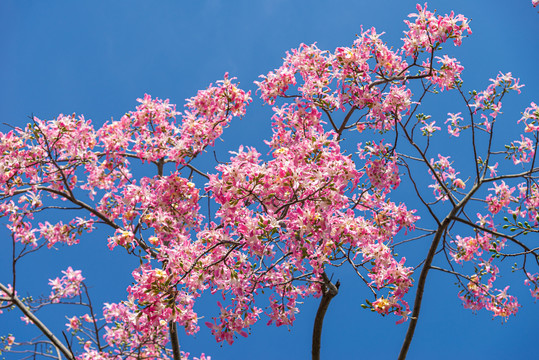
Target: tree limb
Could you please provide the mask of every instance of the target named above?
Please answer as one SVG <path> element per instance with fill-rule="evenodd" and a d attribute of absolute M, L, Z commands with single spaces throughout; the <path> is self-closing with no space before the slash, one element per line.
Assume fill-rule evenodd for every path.
<path fill-rule="evenodd" d="M 424 263 L 417 285 L 416 296 L 414 301 L 414 305 L 407 332 L 399 355 L 398 360 L 405 360 L 414 334 L 420 312 L 424 290 L 428 273 L 431 268 L 432 261 L 436 253 L 436 250 L 443 235 L 456 215 L 467 203 L 471 199 L 473 195 L 480 187 L 481 183 L 476 183 L 470 191 L 451 211 L 444 219 L 437 229 Z"/>
<path fill-rule="evenodd" d="M 176 322 L 174 321 L 170 321 L 169 326 L 169 330 L 171 342 L 171 345 L 173 353 L 173 359 L 176 360 L 181 360 L 181 358 L 180 347 L 178 338 Z"/>
<path fill-rule="evenodd" d="M 0 282 L 0 290 L 4 292 L 10 298 L 9 301 L 13 302 L 34 325 L 52 342 L 56 349 L 62 353 L 67 359 L 71 360 L 75 360 L 75 358 L 71 352 L 64 345 L 30 310 L 21 300 L 4 285 Z"/>
<path fill-rule="evenodd" d="M 312 360 L 319 360 L 320 358 L 321 337 L 324 317 L 331 301 L 338 293 L 338 290 L 340 286 L 340 282 L 338 280 L 335 285 L 329 280 L 325 272 L 322 275 L 322 277 L 324 282 L 322 286 L 322 290 L 323 294 L 318 308 L 314 323 L 313 331 L 312 346 Z"/>

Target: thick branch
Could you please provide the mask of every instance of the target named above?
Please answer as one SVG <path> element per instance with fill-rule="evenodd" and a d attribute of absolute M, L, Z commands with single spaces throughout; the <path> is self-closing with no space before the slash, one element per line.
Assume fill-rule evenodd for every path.
<path fill-rule="evenodd" d="M 169 324 L 169 330 L 171 342 L 171 345 L 173 353 L 173 359 L 176 360 L 181 360 L 180 348 L 177 331 L 177 326 L 175 321 L 171 321 Z"/>
<path fill-rule="evenodd" d="M 421 308 L 423 295 L 427 277 L 429 271 L 439 243 L 443 235 L 456 215 L 467 203 L 479 188 L 481 184 L 476 184 L 470 191 L 451 211 L 445 218 L 439 226 L 436 232 L 422 269 L 417 285 L 416 295 L 413 309 L 408 328 L 398 359 L 402 360 L 406 359 L 407 353 L 414 335 L 414 334 Z"/>
<path fill-rule="evenodd" d="M 71 360 L 75 359 L 73 355 L 53 333 L 40 321 L 20 299 L 5 286 L 0 282 L 0 290 L 4 292 L 10 298 L 9 300 L 20 309 L 23 313 L 33 324 L 39 328 L 39 329 L 53 344 L 67 359 Z"/>
<path fill-rule="evenodd" d="M 318 308 L 314 323 L 313 331 L 312 346 L 312 360 L 319 360 L 320 358 L 321 337 L 324 318 L 327 310 L 332 299 L 338 294 L 338 290 L 340 286 L 339 280 L 335 285 L 330 281 L 325 273 L 322 273 L 324 283 L 322 287 L 323 294 Z"/>

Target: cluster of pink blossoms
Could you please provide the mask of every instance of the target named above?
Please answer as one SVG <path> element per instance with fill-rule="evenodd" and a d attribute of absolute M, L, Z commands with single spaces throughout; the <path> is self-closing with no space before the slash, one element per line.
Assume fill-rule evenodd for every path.
<path fill-rule="evenodd" d="M 364 193 L 360 208 L 372 215 L 372 219 L 355 215 L 345 192 L 354 190 L 361 176 L 349 158 L 341 153 L 335 134 L 323 130 L 320 113 L 310 103 L 297 102 L 274 109 L 273 137 L 268 143 L 272 149 L 273 160 L 263 163 L 257 150 L 240 148 L 229 164 L 217 166 L 222 177 L 211 176 L 208 188 L 221 206 L 218 213 L 229 235 L 239 234 L 238 246 L 242 246 L 255 258 L 280 257 L 280 263 L 266 272 L 257 282 L 258 286 L 274 288 L 279 296 L 270 299 L 270 321 L 279 325 L 292 324 L 297 307 L 297 298 L 311 293 L 320 294 L 321 288 L 317 281 L 308 286 L 293 286 L 292 280 L 309 275 L 321 283 L 320 275 L 336 256 L 339 248 L 352 246 L 355 257 L 361 254 L 363 260 L 374 264 L 369 274 L 375 287 L 380 290 L 390 287 L 390 303 L 385 312 L 391 310 L 405 319 L 409 308 L 402 299 L 411 285 L 411 270 L 404 266 L 404 258 L 397 262 L 386 243 L 402 228 L 412 228 L 417 217 L 402 205 L 398 206 L 381 196 Z M 218 338 L 230 340 L 231 317 L 227 314 L 226 321 L 221 317 L 218 322 L 209 325 Z M 398 187 L 398 172 L 382 176 L 379 170 L 380 184 L 370 184 L 374 187 Z M 238 311 L 223 307 L 223 314 Z M 243 288 L 257 289 L 247 282 Z M 250 324 L 249 316 L 241 320 Z M 243 276 L 238 273 L 238 283 Z"/>
<path fill-rule="evenodd" d="M 498 293 L 493 295 L 493 283 L 496 279 L 497 275 L 499 271 L 497 267 L 489 262 L 482 263 L 483 267 L 482 271 L 477 274 L 471 276 L 466 288 L 459 293 L 459 297 L 463 300 L 464 307 L 475 311 L 485 309 L 492 312 L 494 316 L 499 316 L 506 320 L 511 315 L 515 315 L 518 311 L 519 305 L 516 297 L 507 294 L 508 286 L 501 290 L 494 290 Z M 481 282 L 483 276 L 489 276 L 486 284 Z"/>
<path fill-rule="evenodd" d="M 206 146 L 213 145 L 215 140 L 222 135 L 223 129 L 227 126 L 234 116 L 240 117 L 244 115 L 246 111 L 246 106 L 251 102 L 250 91 L 247 93 L 239 88 L 232 82 L 235 78 L 229 79 L 227 72 L 222 81 L 218 81 L 216 86 L 211 85 L 205 90 L 199 91 L 197 95 L 189 99 L 186 105 L 188 109 L 185 113 L 182 119 L 181 135 L 179 144 L 189 156 L 195 155 L 202 151 Z"/>
<path fill-rule="evenodd" d="M 449 122 L 448 129 L 448 133 L 452 136 L 459 137 L 461 129 L 460 130 L 459 123 L 460 121 L 464 120 L 460 112 L 455 114 L 452 113 L 448 113 L 449 118 L 447 119 L 445 123 Z"/>
<path fill-rule="evenodd" d="M 45 122 L 36 118 L 29 127 L 2 134 L 1 180 L 0 187 L 7 200 L 0 203 L 0 214 L 10 220 L 8 227 L 16 242 L 36 248 L 44 244 L 50 247 L 60 244 L 72 245 L 78 243 L 80 234 L 92 231 L 95 223 L 110 225 L 116 233 L 108 240 L 110 249 L 120 245 L 130 252 L 140 246 L 148 254 L 147 265 L 157 259 L 170 267 L 161 273 L 145 265 L 134 272 L 136 281 L 129 290 L 131 305 L 123 316 L 105 316 L 105 321 L 116 324 L 107 328 L 106 341 L 120 354 L 139 350 L 151 358 L 166 358 L 169 321 L 176 322 L 194 332 L 198 330 L 196 316 L 192 311 L 196 290 L 208 288 L 196 281 L 203 273 L 203 268 L 198 268 L 187 278 L 194 285 L 179 294 L 171 290 L 165 300 L 160 292 L 170 288 L 171 281 L 181 283 L 181 276 L 189 272 L 189 267 L 207 248 L 203 241 L 193 242 L 189 235 L 192 230 L 198 230 L 202 218 L 199 214 L 199 189 L 177 171 L 165 176 L 150 178 L 143 177 L 138 184 L 132 176 L 129 159 L 140 159 L 144 162 L 165 164 L 173 161 L 178 168 L 190 162 L 192 158 L 215 140 L 233 117 L 243 115 L 250 98 L 227 77 L 218 85 L 201 92 L 190 100 L 181 126 L 175 126 L 174 119 L 178 114 L 169 102 L 144 96 L 136 110 L 125 115 L 118 121 L 111 121 L 96 132 L 90 122 L 82 117 L 60 115 L 57 119 Z M 58 221 L 52 224 L 44 220 L 37 228 L 32 225 L 35 213 L 41 211 L 53 200 L 74 203 L 77 207 L 90 212 L 91 219 L 76 217 L 68 222 Z M 53 290 L 49 300 L 54 302 L 80 295 L 83 276 L 70 267 L 64 272 L 64 277 L 49 280 Z M 81 358 L 117 358 L 110 353 L 93 349 L 90 345 Z M 85 318 L 71 317 L 67 325 L 71 331 L 82 329 Z M 80 189 L 85 190 L 95 205 L 80 200 Z M 166 285 L 156 288 L 159 279 L 166 279 Z M 147 270 L 160 276 L 146 277 Z M 18 195 L 18 203 L 8 198 Z"/>
<path fill-rule="evenodd" d="M 68 322 L 66 325 L 67 330 L 71 332 L 74 331 L 78 331 L 80 328 L 81 330 L 82 322 L 81 320 L 83 320 L 87 323 L 94 323 L 95 321 L 89 314 L 85 314 L 82 316 L 74 316 L 70 318 L 67 318 Z"/>
<path fill-rule="evenodd" d="M 470 35 L 472 33 L 468 24 L 469 20 L 462 15 L 455 16 L 453 12 L 448 15 L 436 17 L 434 13 L 427 10 L 427 5 L 422 6 L 418 4 L 416 7 L 419 12 L 408 15 L 411 18 L 415 18 L 415 22 L 405 21 L 409 28 L 405 35 L 403 48 L 407 55 L 412 56 L 417 56 L 417 53 L 424 50 L 430 52 L 436 49 L 439 44 L 445 43 L 448 39 L 453 39 L 454 45 L 459 46 L 466 34 Z"/>
<path fill-rule="evenodd" d="M 166 100 L 152 99 L 150 95 L 138 100 L 140 104 L 135 111 L 127 114 L 119 120 L 104 125 L 97 134 L 112 164 L 117 160 L 126 164 L 125 160 L 112 155 L 124 153 L 128 148 L 140 159 L 151 162 L 166 158 L 181 163 L 201 152 L 205 147 L 213 145 L 214 141 L 218 138 L 234 116 L 244 116 L 246 105 L 251 101 L 250 92 L 245 93 L 233 83 L 234 78 L 230 79 L 226 73 L 223 81 L 217 81 L 217 86 L 210 85 L 206 90 L 199 91 L 197 95 L 188 100 L 186 105 L 187 109 L 183 115 L 181 126 L 176 126 L 175 121 L 176 116 L 181 114 Z"/>
<path fill-rule="evenodd" d="M 520 89 L 525 85 L 520 85 L 520 80 L 513 77 L 511 72 L 505 74 L 501 73 L 494 79 L 490 79 L 491 83 L 486 90 L 480 92 L 475 95 L 473 106 L 476 112 L 480 110 L 482 111 L 491 110 L 493 111 L 490 115 L 494 120 L 500 112 L 501 107 L 500 96 L 511 90 L 520 94 Z"/>
<path fill-rule="evenodd" d="M 52 288 L 52 292 L 48 298 L 53 302 L 60 302 L 61 299 L 66 298 L 72 298 L 81 294 L 81 282 L 85 279 L 81 274 L 81 270 L 73 270 L 70 266 L 64 271 L 61 272 L 65 275 L 61 278 L 57 278 L 49 280 L 49 284 Z"/>
<path fill-rule="evenodd" d="M 512 195 L 516 187 L 510 187 L 502 180 L 500 185 L 497 185 L 496 182 L 493 183 L 494 187 L 488 190 L 494 190 L 495 195 L 489 194 L 486 199 L 488 206 L 489 211 L 493 214 L 497 214 L 500 210 L 509 205 L 509 204 L 514 198 Z"/>
<path fill-rule="evenodd" d="M 527 273 L 528 279 L 525 280 L 525 284 L 529 286 L 533 285 L 534 288 L 529 290 L 531 294 L 535 299 L 539 299 L 539 274 L 535 273 L 537 274 L 532 275 L 529 273 Z"/>
<path fill-rule="evenodd" d="M 521 119 L 517 122 L 524 122 L 526 126 L 525 130 L 524 131 L 528 133 L 533 132 L 539 130 L 539 106 L 533 102 L 530 105 L 530 107 L 526 108 Z"/>
<path fill-rule="evenodd" d="M 449 39 L 454 39 L 455 44 L 459 45 L 466 32 L 471 33 L 468 24 L 468 20 L 461 15 L 454 16 L 454 14 L 436 17 L 425 9 L 418 5 L 419 14 L 410 15 L 417 17 L 416 23 L 406 22 L 410 28 L 405 39 L 402 52 L 391 50 L 381 39 L 381 35 L 373 28 L 363 32 L 354 43 L 352 47 L 339 47 L 332 53 L 319 50 L 314 44 L 310 46 L 303 44 L 287 54 L 281 67 L 262 77 L 263 81 L 257 82 L 262 98 L 269 104 L 274 104 L 277 97 L 287 97 L 292 87 L 298 85 L 297 90 L 302 98 L 328 110 L 340 109 L 344 110 L 346 106 L 353 106 L 359 109 L 369 109 L 367 118 L 371 127 L 385 131 L 390 130 L 411 107 L 411 91 L 404 85 L 392 84 L 387 92 L 375 85 L 384 85 L 394 79 L 406 80 L 412 67 L 402 58 L 403 54 L 417 56 L 417 52 L 425 50 L 430 52 L 436 47 Z M 425 77 L 442 88 L 452 88 L 459 78 L 463 67 L 454 59 L 445 56 L 439 59 L 440 68 L 435 70 L 431 64 L 425 63 L 420 68 Z M 299 85 L 297 76 L 301 78 Z M 332 89 L 335 81 L 337 85 Z"/>
<path fill-rule="evenodd" d="M 34 217 L 33 212 L 42 206 L 41 198 L 41 194 L 29 190 L 26 194 L 19 197 L 18 203 L 23 203 L 23 206 L 18 206 L 12 201 L 0 204 L 0 215 L 9 217 L 11 223 L 7 225 L 8 229 L 12 232 L 14 239 L 22 244 L 28 244 L 35 248 L 42 240 L 46 242 L 49 249 L 57 243 L 69 245 L 77 244 L 79 240 L 75 237 L 83 232 L 90 233 L 93 229 L 94 219 L 87 220 L 77 217 L 66 224 L 61 221 L 55 224 L 51 224 L 47 221 L 38 224 L 38 228 L 33 227 L 32 221 Z"/>
<path fill-rule="evenodd" d="M 460 76 L 464 68 L 455 58 L 450 58 L 445 54 L 443 58 L 437 57 L 437 62 L 442 65 L 439 69 L 433 70 L 432 76 L 429 79 L 431 83 L 436 85 L 443 91 L 446 89 L 450 89 L 454 88 L 455 84 L 461 80 Z M 422 65 L 427 69 L 431 68 L 430 62 L 426 61 Z"/>
<path fill-rule="evenodd" d="M 433 190 L 437 200 L 448 200 L 448 192 L 457 188 L 460 189 L 464 189 L 466 185 L 463 180 L 456 176 L 460 174 L 452 167 L 452 162 L 449 161 L 449 156 L 445 157 L 439 154 L 438 155 L 439 161 L 430 160 L 430 166 L 434 171 L 429 170 L 433 180 L 436 182 L 428 187 L 435 189 Z"/>
<path fill-rule="evenodd" d="M 381 142 L 380 144 L 372 143 L 374 144 L 369 143 L 363 148 L 361 148 L 361 144 L 358 144 L 359 154 L 361 159 L 369 158 L 365 164 L 365 171 L 372 186 L 383 191 L 385 193 L 389 193 L 391 189 L 396 189 L 399 185 L 401 181 L 397 164 L 397 156 L 389 154 L 388 150 L 391 146 L 391 144 L 384 144 Z M 372 160 L 373 157 L 379 157 L 376 159 Z"/>

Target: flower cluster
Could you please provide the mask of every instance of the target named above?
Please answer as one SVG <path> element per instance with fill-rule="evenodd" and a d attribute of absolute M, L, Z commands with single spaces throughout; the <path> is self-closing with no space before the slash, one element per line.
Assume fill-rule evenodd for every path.
<path fill-rule="evenodd" d="M 435 132 L 441 130 L 441 128 L 437 126 L 435 126 L 436 122 L 437 121 L 433 121 L 429 123 L 428 124 L 425 120 L 429 118 L 431 116 L 427 117 L 423 120 L 421 122 L 424 126 L 419 129 L 421 130 L 423 135 L 429 137 L 433 135 L 434 133 Z"/>
<path fill-rule="evenodd" d="M 137 316 L 137 307 L 131 299 L 129 301 L 117 304 L 105 304 L 104 312 L 105 320 L 113 326 L 104 326 L 105 334 L 104 338 L 109 345 L 125 351 L 140 351 L 145 358 L 153 359 L 162 358 L 164 351 L 164 347 L 167 342 L 168 323 L 160 318 L 153 321 L 145 316 Z"/>
<path fill-rule="evenodd" d="M 482 256 L 483 251 L 500 250 L 504 247 L 504 242 L 493 242 L 493 236 L 487 232 L 477 233 L 474 237 L 470 236 L 462 237 L 458 234 L 456 237 L 457 252 L 451 254 L 457 263 L 462 263 L 462 261 L 470 261 L 476 258 L 476 256 Z"/>
<path fill-rule="evenodd" d="M 495 194 L 489 194 L 486 199 L 488 206 L 489 211 L 493 214 L 497 214 L 501 209 L 508 206 L 510 202 L 516 200 L 512 195 L 516 187 L 509 187 L 502 179 L 501 184 L 497 185 L 495 181 L 493 184 L 495 188 L 489 188 L 489 190 L 494 190 Z"/>
<path fill-rule="evenodd" d="M 447 119 L 445 123 L 449 122 L 448 129 L 448 133 L 452 136 L 459 137 L 461 129 L 459 125 L 460 121 L 464 120 L 463 119 L 460 112 L 455 114 L 452 113 L 448 113 L 449 118 Z"/>
<path fill-rule="evenodd" d="M 478 93 L 474 97 L 474 103 L 471 105 L 475 108 L 475 112 L 489 110 L 493 111 L 488 115 L 496 120 L 501 108 L 500 96 L 511 90 L 520 93 L 520 89 L 525 85 L 520 85 L 519 79 L 514 78 L 510 72 L 505 74 L 501 73 L 494 79 L 490 79 L 491 83 L 487 88 L 487 89 Z"/>
<path fill-rule="evenodd" d="M 437 200 L 447 200 L 449 195 L 448 191 L 458 188 L 463 190 L 466 186 L 463 180 L 456 176 L 460 174 L 452 167 L 452 162 L 449 161 L 449 156 L 445 157 L 440 154 L 438 154 L 439 161 L 430 160 L 430 168 L 434 170 L 434 174 L 430 169 L 429 171 L 435 183 L 428 186 L 434 189 L 434 194 Z"/>
<path fill-rule="evenodd" d="M 520 306 L 516 297 L 507 294 L 508 286 L 501 290 L 493 288 L 493 284 L 497 277 L 499 271 L 497 267 L 489 262 L 483 262 L 479 271 L 470 277 L 465 289 L 459 293 L 459 297 L 463 301 L 464 307 L 476 311 L 481 309 L 485 309 L 492 312 L 494 317 L 499 316 L 507 320 L 508 316 L 516 314 Z M 482 282 L 483 277 L 489 277 L 486 284 Z"/>
<path fill-rule="evenodd" d="M 210 85 L 208 89 L 199 91 L 197 95 L 187 100 L 187 109 L 182 117 L 181 136 L 175 150 L 180 153 L 176 156 L 171 156 L 181 163 L 185 155 L 192 157 L 202 151 L 205 147 L 213 145 L 215 140 L 222 135 L 223 129 L 228 126 L 233 116 L 243 116 L 246 111 L 246 106 L 251 102 L 250 91 L 246 92 L 239 88 L 233 82 L 234 78 L 229 79 L 227 72 L 222 80 L 217 82 L 217 86 Z"/>
<path fill-rule="evenodd" d="M 39 223 L 39 230 L 41 237 L 47 241 L 47 247 L 51 247 L 57 243 L 62 243 L 69 245 L 77 244 L 80 240 L 75 237 L 85 231 L 89 233 L 93 230 L 94 219 L 87 220 L 77 217 L 69 222 L 69 224 L 65 224 L 61 221 L 58 223 L 53 225 L 46 221 L 43 223 Z"/>
<path fill-rule="evenodd" d="M 527 273 L 528 279 L 526 279 L 524 283 L 529 286 L 533 286 L 533 289 L 530 289 L 531 296 L 536 299 L 539 299 L 539 274 L 535 273 L 537 274 L 532 275 L 529 273 Z"/>
<path fill-rule="evenodd" d="M 438 63 L 442 66 L 438 69 L 433 70 L 433 74 L 429 79 L 431 83 L 437 85 L 441 90 L 454 88 L 456 83 L 462 80 L 461 79 L 460 75 L 464 68 L 455 58 L 450 58 L 446 55 L 445 54 L 443 58 L 436 57 Z M 427 61 L 422 64 L 425 68 L 430 69 L 430 65 Z"/>
<path fill-rule="evenodd" d="M 436 17 L 434 13 L 427 10 L 427 5 L 422 6 L 418 4 L 416 7 L 418 12 L 409 15 L 410 18 L 415 18 L 415 21 L 405 21 L 409 28 L 405 35 L 403 48 L 407 55 L 412 55 L 417 56 L 417 52 L 424 51 L 431 52 L 439 47 L 439 45 L 444 43 L 449 39 L 453 39 L 454 44 L 459 46 L 466 34 L 471 34 L 471 30 L 468 23 L 470 21 L 461 14 L 455 16 L 453 12 L 448 15 Z"/>
<path fill-rule="evenodd" d="M 81 274 L 81 270 L 73 270 L 70 266 L 64 271 L 61 272 L 65 275 L 61 278 L 49 279 L 49 284 L 53 288 L 49 298 L 52 302 L 58 303 L 61 299 L 68 298 L 72 298 L 81 294 L 81 285 L 85 278 Z"/>
<path fill-rule="evenodd" d="M 396 189 L 399 185 L 401 181 L 399 176 L 399 172 L 397 164 L 397 157 L 394 155 L 390 155 L 388 150 L 391 146 L 391 144 L 385 144 L 381 141 L 380 144 L 372 143 L 368 143 L 364 148 L 360 148 L 361 144 L 357 144 L 360 151 L 360 158 L 365 159 L 368 155 L 368 159 L 365 164 L 365 171 L 373 187 L 387 193 L 392 189 Z M 373 160 L 373 157 L 377 157 L 378 159 Z"/>
<path fill-rule="evenodd" d="M 526 125 L 525 132 L 533 132 L 539 130 L 539 106 L 533 102 L 526 108 L 521 118 L 518 122 L 522 122 Z"/>

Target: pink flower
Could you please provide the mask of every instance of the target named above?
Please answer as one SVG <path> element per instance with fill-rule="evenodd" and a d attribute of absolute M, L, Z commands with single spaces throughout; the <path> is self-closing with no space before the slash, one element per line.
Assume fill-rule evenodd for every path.
<path fill-rule="evenodd" d="M 13 335 L 9 335 L 7 338 L 7 345 L 9 346 L 13 345 L 15 341 L 15 337 Z"/>
<path fill-rule="evenodd" d="M 66 325 L 68 331 L 75 331 L 80 329 L 81 323 L 79 318 L 75 316 L 71 317 L 73 318 L 67 318 L 69 322 Z"/>
<path fill-rule="evenodd" d="M 459 178 L 458 178 L 454 180 L 453 183 L 455 186 L 461 189 L 464 189 L 466 186 L 464 182 L 464 181 Z"/>
<path fill-rule="evenodd" d="M 423 135 L 428 136 L 432 136 L 433 133 L 438 130 L 441 130 L 441 128 L 437 126 L 435 126 L 433 125 L 437 122 L 433 121 L 428 124 L 424 121 L 423 122 L 421 122 L 425 125 L 419 129 L 423 132 Z"/>
<path fill-rule="evenodd" d="M 372 303 L 372 305 L 376 312 L 386 315 L 388 313 L 392 306 L 389 300 L 384 298 L 383 296 Z"/>

